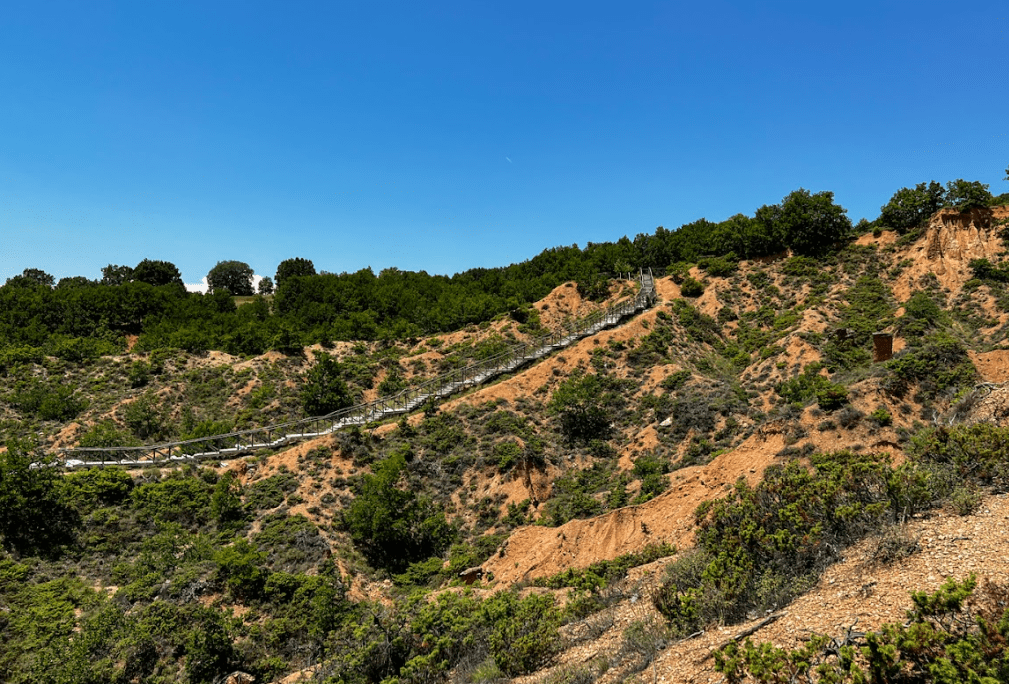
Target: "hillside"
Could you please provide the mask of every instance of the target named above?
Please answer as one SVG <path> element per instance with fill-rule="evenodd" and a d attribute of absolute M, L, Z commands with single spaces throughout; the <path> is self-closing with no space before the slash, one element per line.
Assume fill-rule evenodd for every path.
<path fill-rule="evenodd" d="M 916 229 L 867 231 L 817 253 L 729 254 L 663 259 L 655 306 L 516 371 L 405 416 L 242 457 L 161 468 L 62 470 L 32 467 L 60 448 L 125 446 L 216 435 L 305 417 L 307 387 L 323 388 L 344 402 L 371 401 L 505 349 L 634 294 L 634 282 L 613 279 L 590 291 L 575 281 L 562 282 L 537 301 L 450 332 L 288 345 L 260 354 L 137 345 L 138 337 L 98 355 L 32 354 L 5 363 L 0 419 L 5 435 L 3 554 L 0 558 L 0 679 L 7 681 L 217 681 L 237 670 L 259 681 L 527 682 L 719 681 L 714 651 L 771 616 L 749 639 L 789 649 L 803 648 L 812 634 L 841 637 L 907 621 L 912 591 L 938 592 L 948 577 L 1003 582 L 1009 435 L 1009 273 L 1002 236 L 1009 206 L 938 210 Z M 730 677 L 758 679 L 764 655 L 740 657 Z M 874 332 L 892 333 L 893 359 L 873 361 Z M 905 646 L 902 668 L 942 651 Z M 31 482 L 30 496 L 12 496 L 14 482 Z M 980 584 L 978 598 L 1005 590 Z M 332 361 L 338 381 L 320 373 Z"/>

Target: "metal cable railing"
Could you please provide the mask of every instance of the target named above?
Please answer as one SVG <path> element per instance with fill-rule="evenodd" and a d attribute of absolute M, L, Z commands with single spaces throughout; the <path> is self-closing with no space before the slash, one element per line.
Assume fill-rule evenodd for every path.
<path fill-rule="evenodd" d="M 375 400 L 336 411 L 327 415 L 201 438 L 135 447 L 99 447 L 62 449 L 56 452 L 57 466 L 72 468 L 118 465 L 133 467 L 172 465 L 203 459 L 224 459 L 262 449 L 273 449 L 354 426 L 364 425 L 413 411 L 427 402 L 441 399 L 515 370 L 579 339 L 615 325 L 625 317 L 651 307 L 657 298 L 651 269 L 642 269 L 639 274 L 640 288 L 635 297 L 619 302 L 565 324 L 558 329 L 527 342 L 514 345 L 504 352 L 437 376 L 423 383 Z"/>

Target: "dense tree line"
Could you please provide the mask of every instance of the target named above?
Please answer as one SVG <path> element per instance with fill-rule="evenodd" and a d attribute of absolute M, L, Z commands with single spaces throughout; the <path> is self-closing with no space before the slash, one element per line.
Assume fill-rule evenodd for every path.
<path fill-rule="evenodd" d="M 522 321 L 524 309 L 564 281 L 577 280 L 582 295 L 597 298 L 607 293 L 606 282 L 610 275 L 650 267 L 659 272 L 680 272 L 686 264 L 701 262 L 731 270 L 738 259 L 771 255 L 787 251 L 815 257 L 843 243 L 854 231 L 845 209 L 834 202 L 833 193 L 798 189 L 777 204 L 761 206 L 751 217 L 740 213 L 716 224 L 703 218 L 670 231 L 660 226 L 654 233 L 609 242 L 551 248 L 524 262 L 500 268 L 475 268 L 451 276 L 387 269 L 376 274 L 369 268 L 352 273 L 317 272 L 311 260 L 299 257 L 281 261 L 274 278 L 262 281 L 258 299 L 237 308 L 230 295 L 252 295 L 252 270 L 240 261 L 220 261 L 208 275 L 210 294 L 186 293 L 178 269 L 169 262 L 146 259 L 133 267 L 108 264 L 99 281 L 74 276 L 58 281 L 39 269 L 29 268 L 0 287 L 0 370 L 11 358 L 49 352 L 70 340 L 89 339 L 108 345 L 122 344 L 124 335 L 139 335 L 141 350 L 174 347 L 194 351 L 219 349 L 236 354 L 257 354 L 270 349 L 295 351 L 305 344 L 350 339 L 400 339 L 457 329 L 509 313 Z M 879 224 L 904 230 L 920 224 L 942 205 L 965 209 L 998 201 L 982 183 L 956 180 L 944 187 L 935 182 L 898 191 L 882 209 Z"/>

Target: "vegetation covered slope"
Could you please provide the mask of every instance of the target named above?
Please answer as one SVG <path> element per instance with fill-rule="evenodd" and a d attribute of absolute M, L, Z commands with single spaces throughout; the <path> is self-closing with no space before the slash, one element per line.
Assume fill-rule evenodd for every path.
<path fill-rule="evenodd" d="M 943 506 L 970 514 L 987 490 L 1004 486 L 1006 433 L 998 427 L 968 425 L 986 399 L 973 390 L 1003 359 L 1009 322 L 999 229 L 1006 210 L 967 205 L 922 215 L 925 223 L 854 233 L 828 196 L 800 192 L 733 224 L 697 224 L 626 243 L 664 245 L 671 251 L 643 252 L 667 273 L 658 282 L 661 306 L 509 377 L 394 423 L 347 431 L 273 454 L 168 471 L 91 470 L 63 475 L 37 465 L 53 445 L 107 446 L 218 432 L 304 415 L 322 385 L 351 400 L 384 394 L 556 324 L 622 293 L 618 281 L 592 291 L 571 283 L 456 332 L 321 343 L 308 349 L 310 326 L 269 353 L 187 350 L 153 334 L 174 319 L 143 317 L 138 328 L 72 336 L 47 308 L 64 296 L 44 282 L 7 284 L 35 308 L 37 339 L 11 337 L 4 350 L 2 405 L 6 448 L 0 455 L 0 603 L 0 677 L 6 681 L 213 681 L 236 669 L 270 682 L 294 673 L 331 682 L 491 681 L 517 677 L 617 681 L 634 678 L 668 643 L 784 607 L 866 537 Z M 275 298 L 228 310 L 229 296 L 184 296 L 171 284 L 80 285 L 89 292 L 159 292 L 182 307 L 218 305 L 225 318 L 259 306 L 264 326 L 286 324 L 279 294 L 293 283 L 338 283 L 343 276 L 286 275 Z M 935 631 L 962 613 L 970 587 L 959 583 L 918 610 Z M 976 632 L 949 629 L 926 643 L 899 641 L 891 653 L 910 668 L 934 649 L 975 639 Z M 729 678 L 761 677 L 762 663 L 799 657 L 769 652 L 758 657 L 741 647 L 718 662 Z M 743 243 L 718 244 L 715 235 L 742 236 L 744 222 L 783 254 L 761 259 Z M 886 363 L 872 363 L 872 332 L 894 332 L 897 355 Z M 803 210 L 820 216 L 839 233 L 811 231 Z M 459 572 L 480 566 L 479 584 L 464 591 Z M 970 652 L 949 667 L 984 674 Z M 867 672 L 877 665 L 871 652 L 851 661 Z M 891 558 L 915 551 L 897 538 Z M 128 352 L 124 332 L 141 338 Z M 1000 643 L 990 631 L 985 653 Z"/>

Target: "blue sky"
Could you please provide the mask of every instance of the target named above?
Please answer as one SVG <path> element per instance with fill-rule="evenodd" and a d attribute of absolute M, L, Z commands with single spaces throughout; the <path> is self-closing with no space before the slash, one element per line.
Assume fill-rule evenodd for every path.
<path fill-rule="evenodd" d="M 391 267 L 442 273 L 525 260 L 548 246 L 614 240 L 703 218 L 718 220 L 774 202 L 798 187 L 833 191 L 852 219 L 873 218 L 895 189 L 925 180 L 979 179 L 997 193 L 1009 191 L 1004 175 L 1009 159 L 1009 4 L 1002 2 L 537 2 L 245 2 L 9 2 L 0 19 L 0 280 L 33 266 L 57 275 L 99 277 L 101 266 L 157 258 L 175 262 L 187 282 L 197 282 L 218 260 L 239 259 L 270 276 L 281 259 L 303 255 L 330 272 Z"/>

